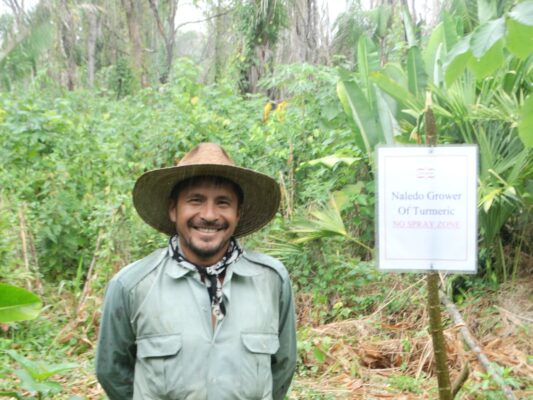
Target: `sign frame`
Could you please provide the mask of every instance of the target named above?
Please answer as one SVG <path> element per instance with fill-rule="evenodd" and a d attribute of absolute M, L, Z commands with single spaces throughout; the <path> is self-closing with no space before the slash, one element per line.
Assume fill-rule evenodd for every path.
<path fill-rule="evenodd" d="M 479 154 L 477 145 L 442 145 L 437 147 L 414 145 L 378 145 L 376 149 L 376 257 L 378 269 L 387 272 L 412 272 L 423 273 L 440 271 L 444 272 L 473 274 L 477 273 L 477 186 Z"/>

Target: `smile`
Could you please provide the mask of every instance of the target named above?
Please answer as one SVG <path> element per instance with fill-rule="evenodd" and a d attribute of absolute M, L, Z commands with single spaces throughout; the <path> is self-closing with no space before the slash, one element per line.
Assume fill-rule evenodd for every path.
<path fill-rule="evenodd" d="M 205 233 L 215 233 L 219 231 L 223 230 L 223 227 L 218 227 L 220 228 L 214 227 L 208 227 L 210 228 L 204 227 L 194 227 L 194 229 L 200 232 Z"/>

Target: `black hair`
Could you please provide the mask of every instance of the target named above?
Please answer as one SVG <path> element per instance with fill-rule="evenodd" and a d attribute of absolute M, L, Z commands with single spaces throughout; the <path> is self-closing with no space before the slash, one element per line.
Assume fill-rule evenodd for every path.
<path fill-rule="evenodd" d="M 227 178 L 211 175 L 201 176 L 194 176 L 181 181 L 176 184 L 171 191 L 170 196 L 171 204 L 176 204 L 178 198 L 181 191 L 185 188 L 191 187 L 200 183 L 210 183 L 216 186 L 229 185 L 234 191 L 237 197 L 239 208 L 242 204 L 244 199 L 244 195 L 242 190 L 240 186 L 233 181 Z"/>

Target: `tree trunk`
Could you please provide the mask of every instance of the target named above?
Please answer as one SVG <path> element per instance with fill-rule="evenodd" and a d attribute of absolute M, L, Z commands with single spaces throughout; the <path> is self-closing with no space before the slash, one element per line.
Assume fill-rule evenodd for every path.
<path fill-rule="evenodd" d="M 95 66 L 95 59 L 96 43 L 98 26 L 97 25 L 97 10 L 91 6 L 88 11 L 88 27 L 89 29 L 87 37 L 87 74 L 88 84 L 90 88 L 94 88 Z"/>
<path fill-rule="evenodd" d="M 443 331 L 441 317 L 441 312 L 438 289 L 438 275 L 435 271 L 427 275 L 428 301 L 428 309 L 430 324 L 430 332 L 432 337 L 439 391 L 439 396 L 440 400 L 453 400 L 452 395 L 452 391 L 447 363 L 446 346 Z"/>
<path fill-rule="evenodd" d="M 253 8 L 241 22 L 252 26 L 243 30 L 245 34 L 243 38 L 242 62 L 240 68 L 240 74 L 239 85 L 242 93 L 255 93 L 257 90 L 257 83 L 265 72 L 272 69 L 274 60 L 273 51 L 279 39 L 280 32 L 283 28 L 286 10 L 286 3 L 275 0 L 255 0 L 246 6 Z M 249 14 L 253 14 L 252 18 Z"/>
<path fill-rule="evenodd" d="M 306 0 L 306 8 L 307 14 L 305 28 L 305 37 L 306 45 L 305 62 L 316 63 L 317 59 L 318 37 L 318 12 L 316 0 Z"/>
<path fill-rule="evenodd" d="M 22 0 L 20 3 L 16 0 L 3 0 L 3 3 L 8 7 L 9 7 L 15 19 L 15 27 L 14 31 L 19 33 L 27 27 L 26 19 L 27 17 L 24 8 L 24 1 Z"/>
<path fill-rule="evenodd" d="M 438 272 L 432 272 L 427 274 L 428 306 L 428 312 L 436 367 L 440 400 L 453 400 L 452 390 L 447 362 L 447 353 L 441 318 L 441 311 L 439 295 L 438 282 Z M 426 107 L 424 115 L 425 119 L 425 125 L 426 143 L 430 146 L 437 146 L 437 128 L 434 116 L 431 107 L 431 97 L 427 94 L 426 103 Z"/>
<path fill-rule="evenodd" d="M 223 65 L 222 56 L 222 32 L 223 22 L 222 17 L 217 17 L 215 20 L 215 34 L 214 57 L 214 81 L 218 82 L 221 77 L 222 73 L 222 63 Z M 216 14 L 221 14 L 221 0 L 217 0 Z"/>
<path fill-rule="evenodd" d="M 273 53 L 267 44 L 265 45 L 256 46 L 254 53 L 256 55 L 252 58 L 250 66 L 246 72 L 246 77 L 244 81 L 246 85 L 244 87 L 246 93 L 256 93 L 258 89 L 257 85 L 260 79 L 272 70 L 273 60 Z"/>
<path fill-rule="evenodd" d="M 135 0 L 122 0 L 122 4 L 126 15 L 131 55 L 130 53 L 131 60 L 135 73 L 139 78 L 142 87 L 148 87 L 148 81 L 145 68 L 140 30 L 139 15 Z"/>
<path fill-rule="evenodd" d="M 160 81 L 163 84 L 168 82 L 170 76 L 173 63 L 174 54 L 175 40 L 175 36 L 173 35 L 166 44 L 166 61 L 163 73 L 161 74 Z"/>
<path fill-rule="evenodd" d="M 97 54 L 102 65 L 116 65 L 118 60 L 124 56 L 125 51 L 122 45 L 123 40 L 121 32 L 122 32 L 123 8 L 120 2 L 115 2 L 111 0 L 102 0 L 102 8 L 106 11 L 100 15 L 99 26 L 102 32 L 102 48 Z"/>
<path fill-rule="evenodd" d="M 294 0 L 290 8 L 288 8 L 289 25 L 289 30 L 286 35 L 286 39 L 282 41 L 283 45 L 276 58 L 282 63 L 308 63 L 315 64 L 319 62 L 327 62 L 329 57 L 328 40 L 329 18 L 326 5 L 322 13 L 325 19 L 321 20 L 317 0 Z"/>
<path fill-rule="evenodd" d="M 76 42 L 75 23 L 70 4 L 68 0 L 61 0 L 62 9 L 60 14 L 61 38 L 62 47 L 65 59 L 66 59 L 66 73 L 67 87 L 70 92 L 75 89 L 76 76 L 75 47 Z"/>
<path fill-rule="evenodd" d="M 159 78 L 162 85 L 168 81 L 173 62 L 174 54 L 176 31 L 175 22 L 175 18 L 179 2 L 179 0 L 168 0 L 167 5 L 167 14 L 166 29 L 162 20 L 157 0 L 148 0 L 148 1 L 156 22 L 157 29 L 164 42 L 166 55 L 164 68 Z"/>

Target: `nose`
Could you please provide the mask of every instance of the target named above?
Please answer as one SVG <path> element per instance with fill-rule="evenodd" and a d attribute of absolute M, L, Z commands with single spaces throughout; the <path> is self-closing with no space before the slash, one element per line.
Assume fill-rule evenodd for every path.
<path fill-rule="evenodd" d="M 201 218 L 207 221 L 212 222 L 210 221 L 215 221 L 217 218 L 216 206 L 214 202 L 210 201 L 207 201 L 202 209 Z"/>

